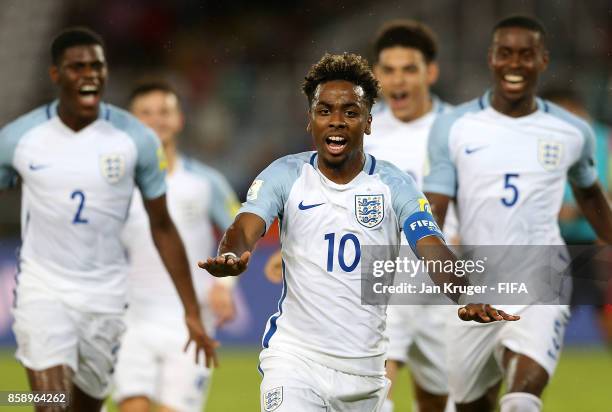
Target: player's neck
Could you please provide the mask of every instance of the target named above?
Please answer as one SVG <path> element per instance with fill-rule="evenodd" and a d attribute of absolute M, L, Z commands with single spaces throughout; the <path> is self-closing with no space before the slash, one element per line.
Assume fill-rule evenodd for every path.
<path fill-rule="evenodd" d="M 491 106 L 497 111 L 507 116 L 516 118 L 526 116 L 536 111 L 537 111 L 537 103 L 534 95 L 528 95 L 523 98 L 513 101 L 506 99 L 498 93 L 494 91 L 491 95 Z"/>
<path fill-rule="evenodd" d="M 98 118 L 99 110 L 99 105 L 96 109 L 95 113 L 91 116 L 85 117 L 81 117 L 71 112 L 60 100 L 57 110 L 58 115 L 63 124 L 72 130 L 77 132 L 83 129 L 92 123 Z"/>
<path fill-rule="evenodd" d="M 365 161 L 365 155 L 363 151 L 359 151 L 353 155 L 353 157 L 346 160 L 342 165 L 338 166 L 327 165 L 325 161 L 319 156 L 318 167 L 319 171 L 327 178 L 333 182 L 339 184 L 346 184 L 352 181 L 363 169 Z"/>
<path fill-rule="evenodd" d="M 163 145 L 168 167 L 167 169 L 169 174 L 173 173 L 176 165 L 178 155 L 177 150 L 176 144 L 173 142 L 168 142 Z"/>

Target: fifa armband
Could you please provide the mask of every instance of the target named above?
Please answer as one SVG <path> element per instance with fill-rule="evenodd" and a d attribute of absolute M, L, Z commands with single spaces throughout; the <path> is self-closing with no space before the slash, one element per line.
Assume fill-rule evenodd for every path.
<path fill-rule="evenodd" d="M 404 234 L 408 242 L 412 249 L 416 255 L 416 244 L 421 239 L 428 236 L 436 236 L 444 241 L 444 237 L 430 212 L 420 211 L 409 216 L 405 221 L 403 227 Z"/>

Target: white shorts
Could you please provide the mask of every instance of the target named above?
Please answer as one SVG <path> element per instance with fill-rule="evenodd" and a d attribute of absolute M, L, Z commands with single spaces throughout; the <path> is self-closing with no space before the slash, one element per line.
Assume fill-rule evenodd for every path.
<path fill-rule="evenodd" d="M 27 368 L 38 371 L 61 365 L 68 365 L 74 372 L 73 382 L 84 392 L 93 398 L 102 399 L 109 394 L 112 382 L 112 374 L 121 337 L 125 330 L 122 314 L 84 313 L 66 305 L 48 291 L 37 289 L 25 290 L 20 284 L 15 308 L 13 309 L 14 321 L 13 329 L 17 342 L 16 358 Z"/>
<path fill-rule="evenodd" d="M 421 388 L 430 393 L 438 395 L 448 395 L 448 380 L 446 356 L 446 322 L 452 317 L 457 317 L 457 309 L 452 305 L 394 305 L 388 307 L 386 332 L 389 339 L 389 347 L 387 353 L 387 359 L 408 364 L 414 380 Z"/>
<path fill-rule="evenodd" d="M 202 411 L 208 390 L 212 372 L 204 366 L 202 358 L 199 365 L 195 363 L 195 346 L 192 344 L 187 352 L 182 352 L 188 337 L 186 329 L 181 323 L 171 328 L 162 324 L 148 322 L 143 320 L 136 321 L 127 317 L 127 331 L 123 339 L 116 368 L 113 398 L 117 402 L 136 396 L 144 396 L 157 403 L 179 411 Z"/>
<path fill-rule="evenodd" d="M 568 306 L 542 305 L 524 307 L 516 312 L 508 307 L 507 313 L 520 314 L 521 319 L 515 322 L 497 322 L 489 324 L 481 324 L 473 322 L 464 322 L 458 319 L 448 323 L 448 347 L 450 396 L 458 403 L 467 403 L 481 398 L 489 388 L 500 381 L 503 377 L 502 361 L 505 349 L 527 356 L 535 361 L 545 369 L 551 378 L 559 358 L 566 326 L 570 316 Z"/>
<path fill-rule="evenodd" d="M 261 412 L 268 412 L 274 411 L 283 412 L 349 412 L 376 412 L 381 409 L 389 389 L 390 382 L 385 376 L 363 376 L 348 374 L 322 365 L 300 356 L 266 348 L 260 355 L 260 368 L 263 378 L 260 388 L 261 392 Z"/>

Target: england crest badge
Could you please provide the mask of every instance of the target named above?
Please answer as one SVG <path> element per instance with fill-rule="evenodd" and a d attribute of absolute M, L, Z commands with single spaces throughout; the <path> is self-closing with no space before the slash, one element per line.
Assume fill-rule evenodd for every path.
<path fill-rule="evenodd" d="M 267 412 L 275 411 L 282 403 L 283 399 L 283 386 L 274 388 L 265 392 L 263 395 L 264 410 Z"/>
<path fill-rule="evenodd" d="M 538 159 L 539 163 L 543 166 L 545 170 L 549 171 L 553 171 L 560 165 L 563 153 L 563 144 L 560 142 L 552 140 L 545 140 L 541 139 L 538 143 Z"/>
<path fill-rule="evenodd" d="M 102 155 L 100 158 L 100 163 L 101 173 L 108 183 L 113 184 L 117 183 L 122 179 L 125 174 L 125 157 L 120 154 L 110 154 L 106 155 Z"/>
<path fill-rule="evenodd" d="M 384 195 L 380 194 L 374 195 L 355 195 L 355 214 L 358 222 L 363 226 L 367 228 L 373 228 L 380 224 L 384 217 Z"/>

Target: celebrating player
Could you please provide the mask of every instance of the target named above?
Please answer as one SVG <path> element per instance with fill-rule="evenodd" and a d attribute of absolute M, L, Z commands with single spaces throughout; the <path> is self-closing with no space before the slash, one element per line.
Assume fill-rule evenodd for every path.
<path fill-rule="evenodd" d="M 592 130 L 586 123 L 557 106 L 536 97 L 535 92 L 539 76 L 546 69 L 549 58 L 545 43 L 545 31 L 541 24 L 532 18 L 518 16 L 503 19 L 494 27 L 488 62 L 493 78 L 492 90 L 481 97 L 439 117 L 432 128 L 429 144 L 431 171 L 424 186 L 438 222 L 443 222 L 447 204 L 454 197 L 457 201 L 462 243 L 468 245 L 562 245 L 557 220 L 567 175 L 570 180 L 577 203 L 600 238 L 607 243 L 612 242 L 612 212 L 598 183 L 593 158 L 594 143 Z M 559 305 L 532 305 L 519 307 L 521 322 L 474 327 L 466 323 L 453 323 L 449 328 L 450 351 L 449 378 L 450 396 L 456 401 L 458 411 L 493 411 L 502 377 L 506 380 L 507 394 L 500 399 L 500 411 L 538 412 L 542 406 L 540 397 L 558 362 L 565 327 L 569 314 L 567 307 Z M 517 270 L 527 272 L 538 266 L 516 259 Z"/>
<path fill-rule="evenodd" d="M 180 301 L 153 243 L 143 202 L 137 196 L 132 203 L 122 237 L 127 250 L 130 267 L 128 296 L 129 306 L 126 315 L 127 330 L 119 353 L 115 376 L 115 397 L 122 412 L 145 411 L 150 409 L 154 401 L 167 411 L 202 411 L 211 373 L 203 364 L 194 364 L 192 354 L 182 352 L 188 333 L 181 321 L 184 315 Z M 168 209 L 184 243 L 191 268 L 197 268 L 197 256 L 204 250 L 212 251 L 215 244 L 212 223 L 224 231 L 230 225 L 239 206 L 237 199 L 226 180 L 216 171 L 177 153 L 178 137 L 182 130 L 184 122 L 178 98 L 170 86 L 162 82 L 142 83 L 131 93 L 130 110 L 140 120 L 155 131 L 160 138 L 168 164 L 166 177 Z M 204 310 L 208 335 L 214 334 L 214 313 L 221 324 L 235 316 L 231 288 L 226 283 L 230 278 L 209 282 L 209 278 L 198 275 L 193 277 L 198 298 Z"/>
<path fill-rule="evenodd" d="M 377 160 L 363 151 L 363 135 L 370 133 L 371 118 L 370 110 L 378 92 L 378 85 L 364 58 L 353 54 L 333 55 L 326 54 L 309 72 L 303 86 L 309 104 L 307 129 L 312 135 L 317 151 L 286 156 L 273 162 L 254 181 L 247 195 L 247 201 L 224 236 L 218 255 L 198 264 L 215 276 L 237 276 L 245 270 L 255 244 L 278 215 L 280 223 L 283 264 L 283 290 L 277 313 L 270 318 L 263 339 L 260 369 L 263 376 L 261 387 L 261 411 L 269 411 L 379 411 L 386 396 L 388 381 L 385 377 L 385 305 L 361 305 L 361 269 L 362 245 L 398 245 L 401 226 L 417 254 L 428 260 L 432 250 L 424 246 L 434 246 L 450 255 L 413 179 L 389 163 Z M 459 310 L 464 320 L 488 321 L 517 318 L 483 305 L 472 305 Z M 390 255 L 397 254 L 397 247 L 393 246 Z"/>
<path fill-rule="evenodd" d="M 69 392 L 73 411 L 98 411 L 109 390 L 115 357 L 124 328 L 122 317 L 126 303 L 126 264 L 120 236 L 135 184 L 139 187 L 149 217 L 153 239 L 171 275 L 183 303 L 190 341 L 196 342 L 196 354 L 205 351 L 207 363 L 215 357 L 215 342 L 205 334 L 183 245 L 166 208 L 164 174 L 166 165 L 157 137 L 128 113 L 100 101 L 107 75 L 103 43 L 98 35 L 85 28 L 72 28 L 64 31 L 54 39 L 51 47 L 52 63 L 49 74 L 58 91 L 58 100 L 36 109 L 4 127 L 0 133 L 0 188 L 8 187 L 18 175 L 23 182 L 22 217 L 22 245 L 14 312 L 15 322 L 13 327 L 18 345 L 16 356 L 26 368 L 31 389 Z"/>
<path fill-rule="evenodd" d="M 364 138 L 364 150 L 378 159 L 386 160 L 412 176 L 421 188 L 427 157 L 427 141 L 430 129 L 436 116 L 446 110 L 447 106 L 430 93 L 430 88 L 438 78 L 437 45 L 434 33 L 425 25 L 411 21 L 393 21 L 383 26 L 374 43 L 375 62 L 374 73 L 380 84 L 384 104 L 377 110 L 373 110 L 372 134 Z M 420 412 L 443 411 L 447 402 L 448 390 L 445 355 L 445 322 L 456 310 L 450 305 L 418 305 L 390 305 L 387 312 L 387 333 L 389 340 L 386 368 L 388 378 L 393 382 L 383 411 L 390 412 L 394 409 L 391 396 L 398 370 L 405 362 L 410 365 L 414 382 L 417 407 Z M 447 221 L 444 230 L 446 238 L 452 237 L 456 228 Z M 408 245 L 403 238 L 402 245 Z M 419 276 L 428 276 L 425 272 Z"/>

